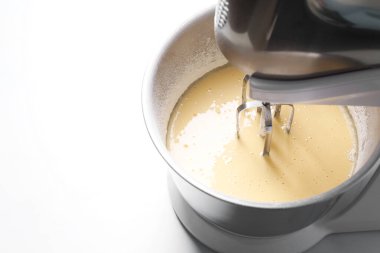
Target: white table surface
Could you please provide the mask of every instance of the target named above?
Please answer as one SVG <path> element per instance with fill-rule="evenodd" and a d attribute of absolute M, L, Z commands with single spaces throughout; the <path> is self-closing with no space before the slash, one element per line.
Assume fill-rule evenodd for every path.
<path fill-rule="evenodd" d="M 210 5 L 213 1 L 183 1 L 165 0 L 161 1 L 75 0 L 1 0 L 0 5 L 0 252 L 158 252 L 170 252 L 176 242 L 167 237 L 172 234 L 186 234 L 179 225 L 169 203 L 166 186 L 166 166 L 151 143 L 144 125 L 141 111 L 140 92 L 144 71 L 159 42 L 188 16 L 200 8 Z M 195 244 L 190 241 L 179 245 L 188 251 Z M 174 229 L 166 230 L 174 223 Z"/>
<path fill-rule="evenodd" d="M 214 0 L 183 1 L 167 0 L 156 1 L 98 0 L 1 0 L 0 5 L 0 253 L 21 252 L 94 252 L 192 253 L 208 251 L 193 241 L 181 227 L 170 206 L 166 185 L 166 166 L 150 141 L 143 122 L 140 101 L 140 92 L 144 71 L 153 53 L 162 40 L 187 18 L 202 9 L 213 4 Z"/>

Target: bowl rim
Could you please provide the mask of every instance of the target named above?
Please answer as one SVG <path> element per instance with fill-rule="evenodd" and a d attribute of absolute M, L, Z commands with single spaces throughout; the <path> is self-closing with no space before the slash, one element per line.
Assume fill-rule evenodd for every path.
<path fill-rule="evenodd" d="M 245 207 L 267 209 L 280 209 L 297 208 L 316 204 L 327 201 L 342 194 L 359 183 L 367 175 L 372 176 L 380 165 L 380 155 L 376 156 L 374 154 L 380 154 L 380 144 L 378 144 L 370 158 L 363 165 L 360 169 L 348 179 L 339 185 L 327 191 L 307 198 L 286 202 L 262 202 L 250 201 L 233 197 L 217 191 L 199 182 L 190 176 L 190 174 L 183 170 L 174 162 L 165 146 L 162 142 L 159 132 L 152 118 L 153 111 L 149 101 L 151 97 L 152 91 L 155 84 L 155 77 L 158 66 L 168 50 L 179 37 L 199 21 L 206 18 L 214 14 L 214 8 L 209 8 L 197 14 L 183 23 L 178 25 L 175 33 L 169 35 L 155 52 L 145 72 L 141 92 L 141 100 L 142 112 L 146 128 L 151 139 L 155 147 L 165 162 L 169 165 L 170 169 L 174 172 L 181 178 L 194 187 L 211 197 L 216 198 L 224 202 Z"/>

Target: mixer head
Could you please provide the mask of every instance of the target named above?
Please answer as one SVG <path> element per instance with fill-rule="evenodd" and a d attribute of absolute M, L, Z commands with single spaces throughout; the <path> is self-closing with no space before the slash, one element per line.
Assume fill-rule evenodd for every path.
<path fill-rule="evenodd" d="M 220 0 L 216 10 L 215 23 L 215 31 L 218 46 L 229 61 L 247 73 L 259 78 L 275 80 L 300 80 L 372 68 L 379 66 L 380 62 L 380 2 L 372 0 L 236 0 Z"/>
<path fill-rule="evenodd" d="M 215 23 L 215 33 L 218 46 L 228 61 L 250 75 L 250 98 L 275 103 L 301 103 L 380 106 L 380 39 L 380 2 L 372 0 L 232 0 L 220 0 L 216 10 Z"/>
<path fill-rule="evenodd" d="M 371 0 L 219 0 L 215 17 L 215 33 L 218 46 L 230 63 L 238 67 L 249 75 L 243 85 L 243 96 L 249 85 L 249 98 L 263 102 L 249 102 L 243 97 L 241 106 L 237 109 L 237 115 L 246 108 L 259 107 L 262 112 L 262 133 L 271 129 L 271 105 L 279 112 L 282 104 L 290 105 L 296 103 L 375 106 L 380 106 L 380 2 Z M 265 147 L 270 145 L 270 134 L 262 134 L 265 138 Z M 263 155 L 268 154 L 269 148 L 264 148 Z M 289 130 L 292 121 L 288 120 Z M 237 121 L 237 132 L 239 132 L 239 126 Z"/>

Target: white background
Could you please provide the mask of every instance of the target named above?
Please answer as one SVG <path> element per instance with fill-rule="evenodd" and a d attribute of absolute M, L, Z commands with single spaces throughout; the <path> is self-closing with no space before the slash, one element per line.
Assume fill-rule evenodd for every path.
<path fill-rule="evenodd" d="M 0 253 L 23 252 L 77 252 L 182 253 L 209 252 L 189 238 L 180 225 L 171 209 L 166 188 L 166 165 L 152 145 L 145 128 L 141 111 L 140 92 L 144 72 L 154 52 L 159 49 L 161 43 L 187 19 L 199 11 L 215 4 L 215 0 L 163 0 L 159 1 L 79 0 L 0 0 Z M 328 244 L 336 250 L 341 248 L 345 252 L 350 249 L 364 249 L 367 244 L 349 244 L 355 240 L 347 240 Z M 364 252 L 379 252 L 373 248 Z M 373 240 L 379 244 L 378 236 Z M 328 252 L 323 250 L 312 252 Z"/>
<path fill-rule="evenodd" d="M 167 0 L 156 1 L 80 0 L 0 0 L 0 252 L 155 252 L 170 253 L 180 245 L 186 252 L 197 246 L 190 241 L 176 242 L 171 235 L 187 236 L 180 226 L 168 227 L 178 223 L 168 201 L 166 185 L 166 166 L 149 139 L 143 120 L 141 109 L 140 93 L 144 72 L 153 54 L 162 40 L 175 30 L 184 20 L 215 2 L 202 0 L 183 1 Z"/>

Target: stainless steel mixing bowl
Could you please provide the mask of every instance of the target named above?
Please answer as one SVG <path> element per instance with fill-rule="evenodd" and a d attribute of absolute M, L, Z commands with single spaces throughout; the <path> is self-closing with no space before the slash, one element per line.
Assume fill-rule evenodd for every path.
<path fill-rule="evenodd" d="M 203 185 L 196 181 L 173 161 L 165 146 L 167 125 L 171 112 L 182 93 L 187 89 L 190 84 L 209 71 L 226 63 L 225 59 L 219 51 L 215 42 L 213 26 L 214 14 L 213 10 L 208 10 L 192 19 L 170 38 L 155 58 L 147 72 L 145 78 L 142 93 L 143 112 L 147 128 L 154 144 L 159 152 L 166 161 L 176 187 L 189 206 L 206 221 L 232 233 L 252 237 L 268 237 L 281 235 L 296 231 L 306 227 L 323 217 L 333 209 L 335 214 L 342 212 L 350 205 L 365 187 L 378 167 L 380 154 L 380 112 L 379 108 L 363 107 L 348 107 L 356 127 L 358 144 L 357 160 L 353 176 L 341 185 L 325 193 L 310 198 L 292 202 L 282 203 L 264 203 L 252 202 L 236 199 L 215 191 Z"/>

